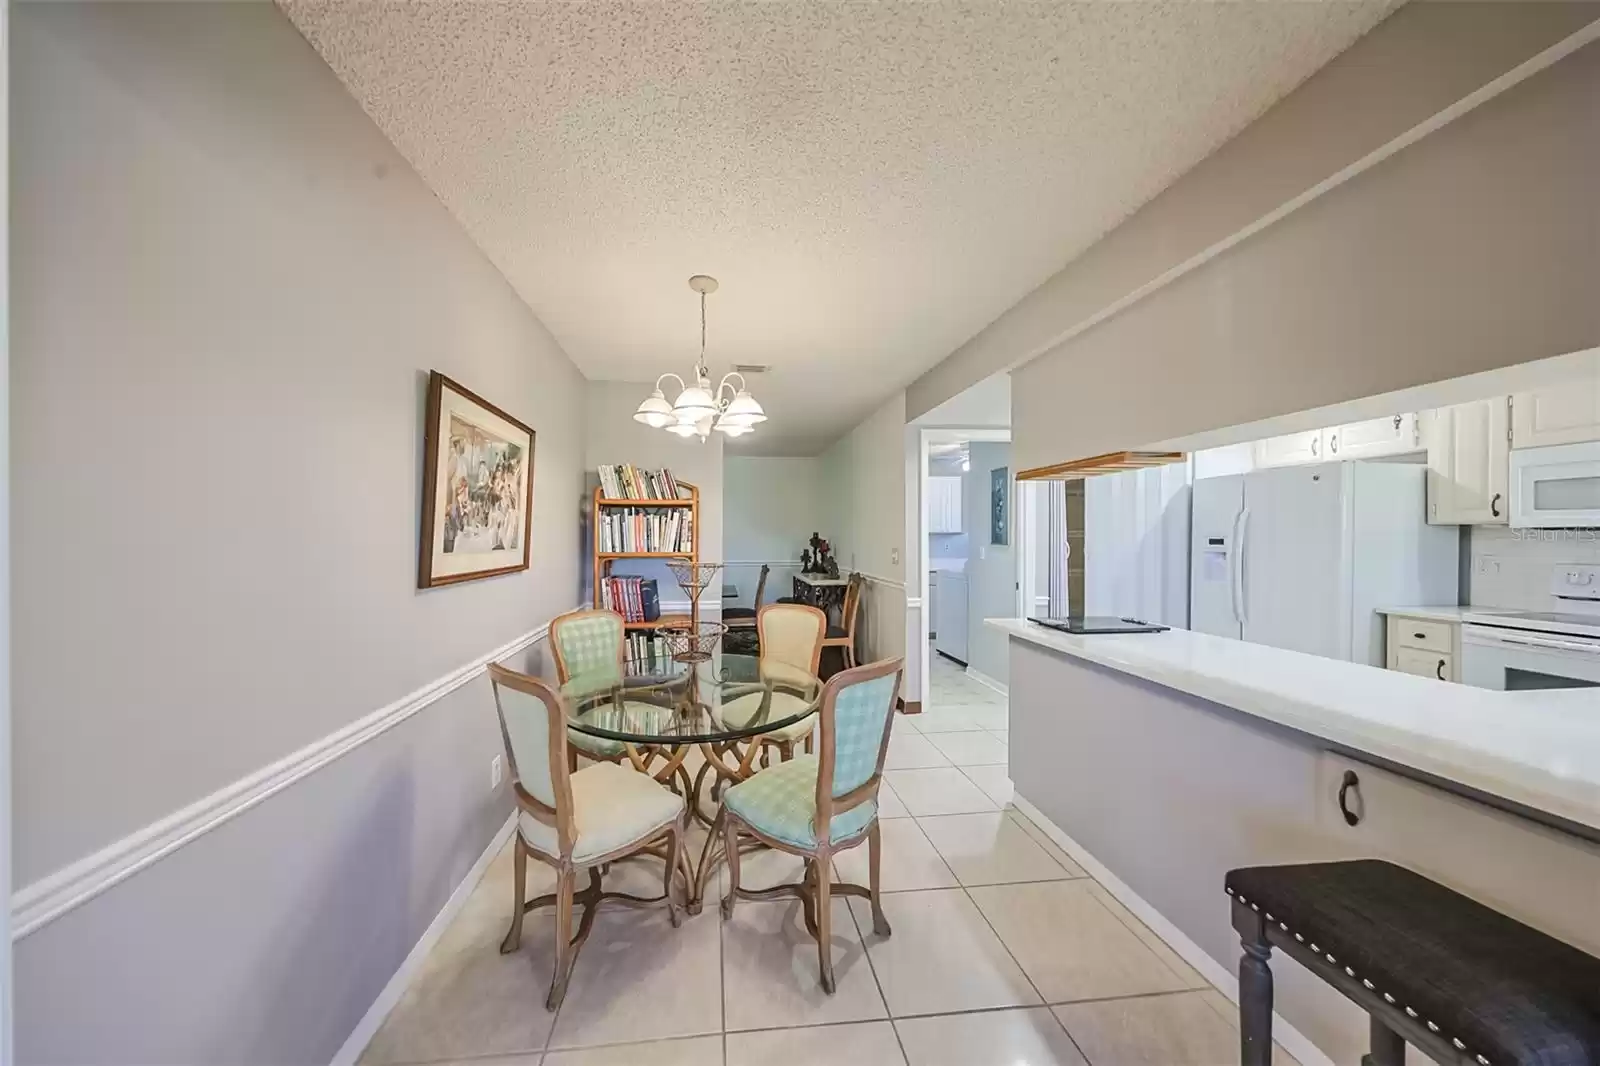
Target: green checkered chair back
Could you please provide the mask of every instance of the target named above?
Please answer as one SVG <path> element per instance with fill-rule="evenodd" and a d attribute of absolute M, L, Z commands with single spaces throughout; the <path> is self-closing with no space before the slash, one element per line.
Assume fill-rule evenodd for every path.
<path fill-rule="evenodd" d="M 887 741 L 889 718 L 893 713 L 901 675 L 898 669 L 880 676 L 847 684 L 836 690 L 831 719 L 831 723 L 833 764 L 832 796 L 840 797 L 865 784 L 877 773 L 882 753 Z M 847 671 L 843 677 L 856 671 Z"/>
<path fill-rule="evenodd" d="M 624 622 L 620 615 L 608 610 L 582 610 L 560 616 L 551 623 L 550 636 L 555 649 L 559 678 L 569 695 L 608 689 L 622 682 L 620 658 L 624 640 Z"/>

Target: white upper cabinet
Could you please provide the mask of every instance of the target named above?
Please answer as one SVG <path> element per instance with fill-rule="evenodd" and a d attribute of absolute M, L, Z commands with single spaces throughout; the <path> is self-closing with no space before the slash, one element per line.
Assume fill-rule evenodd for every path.
<path fill-rule="evenodd" d="M 1512 409 L 1512 445 L 1518 448 L 1566 444 L 1600 440 L 1600 378 L 1514 394 Z"/>
<path fill-rule="evenodd" d="M 1323 432 L 1327 458 L 1331 460 L 1369 458 L 1420 450 L 1421 444 L 1416 414 L 1397 414 L 1339 426 Z"/>
<path fill-rule="evenodd" d="M 931 476 L 927 479 L 928 493 L 928 532 L 933 533 L 959 533 L 963 531 L 961 478 L 957 476 Z"/>
<path fill-rule="evenodd" d="M 1505 396 L 1427 411 L 1422 415 L 1421 436 L 1428 450 L 1428 523 L 1436 524 L 1504 525 L 1508 523 L 1509 495 L 1510 404 Z"/>
<path fill-rule="evenodd" d="M 1272 437 L 1255 442 L 1255 464 L 1257 468 L 1320 462 L 1329 458 L 1324 441 L 1325 430 L 1315 430 Z"/>

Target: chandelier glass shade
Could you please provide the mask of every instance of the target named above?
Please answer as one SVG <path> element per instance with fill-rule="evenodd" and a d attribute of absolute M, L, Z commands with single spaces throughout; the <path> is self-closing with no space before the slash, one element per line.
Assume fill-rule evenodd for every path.
<path fill-rule="evenodd" d="M 701 350 L 692 385 L 670 372 L 660 376 L 653 391 L 637 408 L 633 419 L 643 424 L 686 438 L 698 436 L 704 442 L 714 430 L 731 438 L 750 433 L 756 424 L 768 420 L 759 402 L 751 395 L 742 374 L 735 371 L 725 374 L 713 389 L 705 357 L 706 337 L 705 296 L 717 289 L 716 279 L 697 274 L 689 279 L 690 287 L 701 296 Z M 661 384 L 670 378 L 677 382 L 679 390 L 677 398 L 669 403 Z"/>

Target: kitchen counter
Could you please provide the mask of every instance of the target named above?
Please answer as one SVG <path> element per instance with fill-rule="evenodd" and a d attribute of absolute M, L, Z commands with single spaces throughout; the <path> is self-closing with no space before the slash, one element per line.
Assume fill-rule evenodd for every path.
<path fill-rule="evenodd" d="M 1011 618 L 985 623 L 1009 636 L 1009 762 L 1017 806 L 1204 976 L 1226 992 L 1234 986 L 1239 949 L 1222 886 L 1227 870 L 1247 866 L 1377 857 L 1400 863 L 1593 954 L 1600 954 L 1600 695 L 1593 690 L 1490 691 L 1183 630 L 1146 634 L 1072 636 Z M 1307 1066 L 1358 1062 L 1367 1040 L 1367 1017 L 1340 994 L 1295 965 L 1275 966 L 1276 1034 L 1289 1052 Z"/>
<path fill-rule="evenodd" d="M 1148 680 L 1480 793 L 1572 824 L 1600 841 L 1600 693 L 1584 689 L 1499 692 L 1437 682 L 1392 671 L 1183 630 L 1151 634 L 1076 636 L 1045 629 L 1018 619 L 989 619 L 985 623 L 1023 641 Z"/>
<path fill-rule="evenodd" d="M 1377 608 L 1376 613 L 1387 616 L 1391 615 L 1420 618 L 1451 624 L 1461 624 L 1467 614 L 1480 615 L 1493 612 L 1493 608 L 1483 608 L 1468 606 L 1451 605 L 1449 606 L 1402 606 Z"/>

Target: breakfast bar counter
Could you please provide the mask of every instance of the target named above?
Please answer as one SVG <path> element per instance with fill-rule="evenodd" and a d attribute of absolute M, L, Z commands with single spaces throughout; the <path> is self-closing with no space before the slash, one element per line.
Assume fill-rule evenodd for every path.
<path fill-rule="evenodd" d="M 1073 636 L 1012 619 L 986 622 L 1010 636 L 1010 764 L 1018 805 L 1220 988 L 1230 989 L 1240 953 L 1222 886 L 1224 873 L 1236 867 L 1374 856 L 1400 863 L 1593 954 L 1600 954 L 1600 698 L 1598 690 L 1494 692 L 1182 630 L 1145 634 Z M 1277 987 L 1278 1037 L 1301 1062 L 1358 1062 L 1366 1043 L 1366 1016 L 1331 988 L 1293 967 L 1284 967 Z"/>

